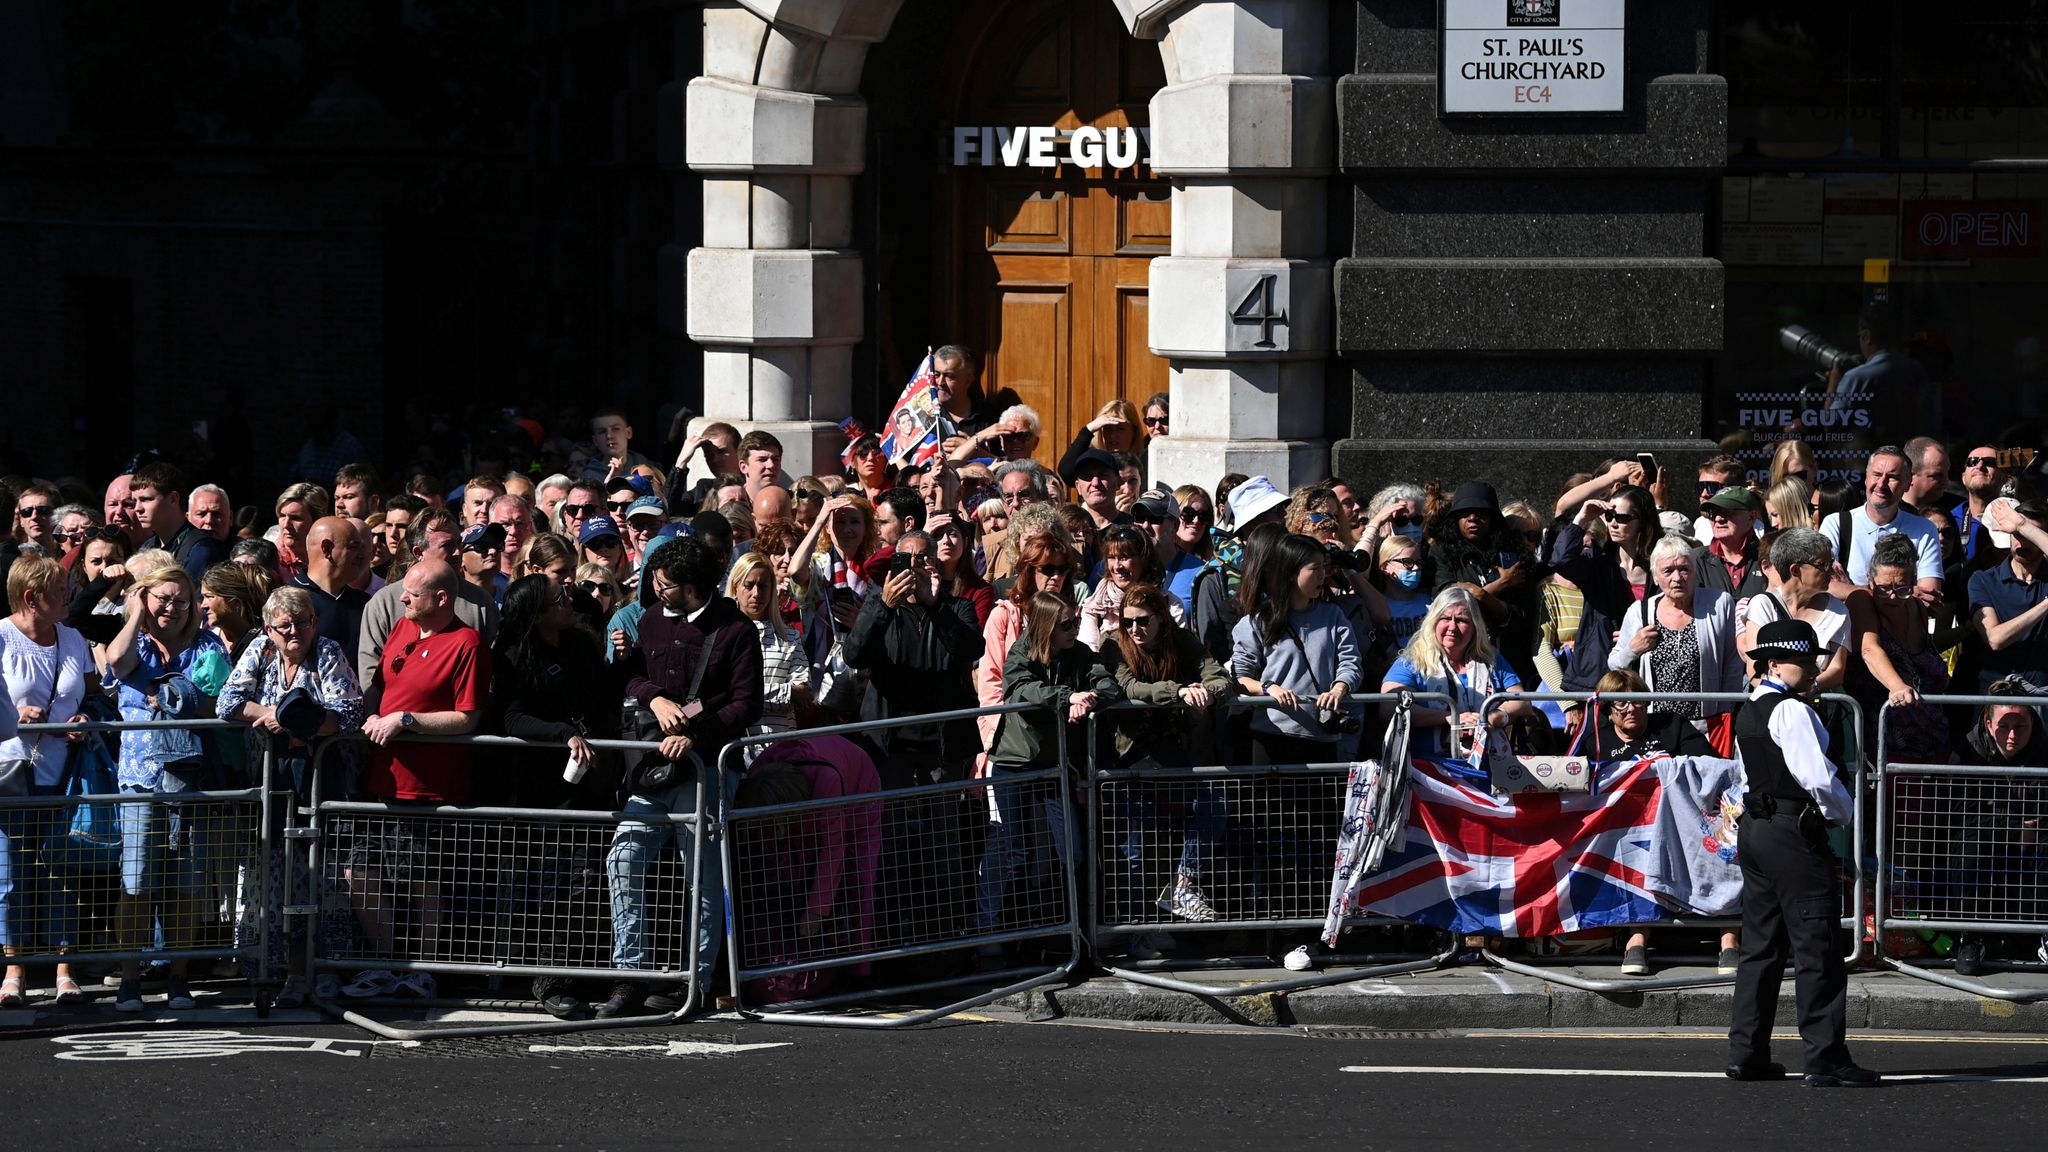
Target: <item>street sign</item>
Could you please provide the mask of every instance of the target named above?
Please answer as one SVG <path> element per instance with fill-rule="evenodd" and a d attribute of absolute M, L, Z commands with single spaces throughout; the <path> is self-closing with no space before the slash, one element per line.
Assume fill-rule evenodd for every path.
<path fill-rule="evenodd" d="M 1593 115 L 1625 113 L 1625 0 L 1441 0 L 1440 114 L 1445 115 Z"/>

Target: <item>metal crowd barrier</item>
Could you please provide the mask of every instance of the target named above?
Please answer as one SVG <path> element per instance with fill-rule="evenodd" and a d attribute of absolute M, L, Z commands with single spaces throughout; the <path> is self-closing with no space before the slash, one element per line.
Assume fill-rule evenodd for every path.
<path fill-rule="evenodd" d="M 396 1028 L 314 994 L 308 1000 L 321 1010 L 386 1038 L 409 1040 L 567 1032 L 676 1023 L 690 1016 L 703 1001 L 697 941 L 706 926 L 698 914 L 700 881 L 721 798 L 694 752 L 691 811 L 669 814 L 365 802 L 328 799 L 330 753 L 368 740 L 358 731 L 325 740 L 315 754 L 309 826 L 292 837 L 309 845 L 304 867 L 312 903 L 286 905 L 285 914 L 305 921 L 302 941 L 308 974 L 370 971 L 633 981 L 680 986 L 683 999 L 674 1011 L 601 1020 L 544 1020 L 497 1025 Z M 615 889 L 634 887 L 621 846 L 636 839 L 620 831 L 626 825 L 672 834 L 685 850 L 655 849 L 639 882 L 638 911 L 648 966 L 623 968 L 613 964 Z M 401 744 L 458 744 L 476 751 L 566 749 L 568 744 L 486 736 L 403 736 Z M 589 740 L 594 749 L 635 755 L 659 749 L 655 742 Z"/>
<path fill-rule="evenodd" d="M 2036 940 L 2048 938 L 2048 839 L 2048 768 L 1892 762 L 1886 744 L 1892 707 L 1888 702 L 1879 712 L 1877 786 L 1878 825 L 1875 936 L 1880 962 L 1903 974 L 1984 997 L 2019 1003 L 2048 1000 L 2048 988 L 2003 987 L 1936 969 L 1948 959 L 1920 965 L 1885 953 L 1884 938 L 1888 930 L 2024 934 Z M 2020 696 L 1922 696 L 1921 703 L 1947 707 L 2001 705 L 2033 708 L 2037 726 L 2044 721 L 2043 706 Z M 2041 965 L 1992 961 L 2001 970 L 2040 971 Z"/>
<path fill-rule="evenodd" d="M 734 1005 L 748 1018 L 780 1023 L 895 1028 L 926 1023 L 1033 988 L 1065 981 L 1081 963 L 1083 952 L 1073 863 L 1078 845 L 1073 833 L 1065 719 L 1055 715 L 1055 766 L 993 778 L 923 785 L 816 800 L 728 810 L 720 843 L 728 891 L 728 956 Z M 1035 710 L 1045 705 L 1009 704 L 751 736 L 732 742 L 719 756 L 721 774 L 738 781 L 747 751 L 789 741 L 918 727 Z M 982 836 L 997 836 L 984 795 L 1005 792 L 1011 813 L 1022 813 L 1019 851 L 1026 860 L 1015 878 L 984 879 Z M 998 985 L 939 1008 L 883 1017 L 824 1013 L 823 1008 L 991 982 Z M 1002 950 L 1062 939 L 1041 962 L 968 973 L 943 971 L 966 960 L 965 951 L 992 962 Z M 904 982 L 886 978 L 842 993 L 830 987 L 841 974 L 862 980 L 880 969 L 915 970 L 921 963 L 942 969 Z M 748 1001 L 775 997 L 773 1006 Z"/>
<path fill-rule="evenodd" d="M 1866 783 L 1862 765 L 1863 708 L 1850 696 L 1830 692 L 1815 698 L 1847 707 L 1853 719 L 1851 746 L 1832 758 L 1853 772 L 1853 808 L 1850 847 L 1844 862 L 1850 871 L 1849 908 L 1841 923 L 1849 935 L 1850 951 L 1844 962 L 1853 969 L 1862 959 L 1862 930 L 1866 900 L 1867 869 L 1864 865 Z M 1602 993 L 1654 991 L 1733 984 L 1736 976 L 1713 973 L 1697 976 L 1681 976 L 1595 979 L 1564 972 L 1504 956 L 1491 946 L 1482 949 L 1482 956 L 1495 967 L 1573 989 Z M 1743 704 L 1749 697 L 1744 693 L 1599 693 L 1600 700 L 1648 703 L 1682 701 Z M 1618 931 L 1674 929 L 1732 930 L 1741 927 L 1741 919 L 1675 915 L 1651 921 L 1613 927 Z M 1570 702 L 1590 701 L 1592 693 L 1529 692 L 1491 694 L 1481 703 L 1480 716 L 1488 715 L 1499 702 L 1510 700 Z M 1572 955 L 1572 962 L 1608 960 L 1619 964 L 1619 954 L 1608 957 Z"/>
<path fill-rule="evenodd" d="M 1094 719 L 1183 707 L 1126 702 L 1100 710 L 1090 721 L 1090 938 L 1093 942 L 1158 933 L 1322 930 L 1329 912 L 1333 853 L 1344 812 L 1350 762 L 1179 767 L 1105 767 L 1099 760 L 1103 747 Z M 1439 968 L 1457 954 L 1456 939 L 1447 935 L 1445 947 L 1430 955 L 1328 957 L 1326 964 L 1360 966 L 1229 988 L 1231 996 L 1277 993 Z M 1193 961 L 1159 960 L 1116 964 L 1097 956 L 1106 971 L 1128 981 L 1201 996 L 1217 996 L 1217 986 L 1176 979 L 1166 972 L 1272 964 L 1272 957 Z M 1176 886 L 1187 873 L 1215 916 L 1197 921 L 1174 911 Z M 1373 705 L 1425 699 L 1451 703 L 1441 694 L 1360 694 L 1347 697 L 1346 708 L 1369 719 Z M 1345 928 L 1407 924 L 1385 916 L 1348 917 Z M 1237 698 L 1226 703 L 1235 710 L 1272 707 L 1259 698 Z"/>
<path fill-rule="evenodd" d="M 259 993 L 258 1008 L 268 1014 L 261 992 L 271 983 L 274 960 L 269 951 L 271 862 L 274 831 L 264 803 L 273 763 L 266 749 L 252 787 L 153 793 L 29 796 L 0 799 L 0 829 L 8 878 L 8 916 L 14 942 L 8 965 L 70 964 L 81 961 L 233 960 L 242 963 Z M 21 736 L 179 730 L 229 733 L 238 740 L 248 725 L 215 720 L 22 724 Z"/>

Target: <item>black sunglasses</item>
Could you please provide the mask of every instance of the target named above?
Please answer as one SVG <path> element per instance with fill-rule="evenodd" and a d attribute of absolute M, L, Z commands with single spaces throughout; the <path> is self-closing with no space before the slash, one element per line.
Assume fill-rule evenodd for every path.
<path fill-rule="evenodd" d="M 1156 418 L 1147 416 L 1143 418 L 1144 424 L 1149 428 L 1163 428 L 1168 426 L 1170 421 L 1167 417 Z"/>
<path fill-rule="evenodd" d="M 1198 506 L 1188 506 L 1181 509 L 1180 518 L 1184 523 L 1193 524 L 1213 520 L 1213 514 L 1209 509 Z"/>
<path fill-rule="evenodd" d="M 21 519 L 42 518 L 50 516 L 54 510 L 52 505 L 37 505 L 35 506 L 22 506 L 17 509 L 17 514 Z"/>
<path fill-rule="evenodd" d="M 631 505 L 634 501 L 630 500 L 615 502 L 608 502 L 607 508 L 618 513 L 623 514 Z"/>
<path fill-rule="evenodd" d="M 613 586 L 606 582 L 591 580 L 578 581 L 578 587 L 582 590 L 593 595 L 602 594 L 609 596 L 615 594 Z"/>
<path fill-rule="evenodd" d="M 603 510 L 606 506 L 597 504 L 581 503 L 566 503 L 561 506 L 561 510 L 564 514 L 581 518 L 595 514 Z"/>
<path fill-rule="evenodd" d="M 1965 463 L 1966 467 L 1975 468 L 1995 469 L 1998 465 L 1998 457 L 1991 455 L 1971 456 L 1966 458 Z"/>
<path fill-rule="evenodd" d="M 1608 511 L 1603 513 L 1603 518 L 1610 523 L 1625 524 L 1633 522 L 1638 518 L 1633 514 Z"/>
<path fill-rule="evenodd" d="M 1397 514 L 1391 520 L 1392 527 L 1398 528 L 1422 524 L 1424 519 L 1419 516 L 1412 516 L 1405 514 Z"/>

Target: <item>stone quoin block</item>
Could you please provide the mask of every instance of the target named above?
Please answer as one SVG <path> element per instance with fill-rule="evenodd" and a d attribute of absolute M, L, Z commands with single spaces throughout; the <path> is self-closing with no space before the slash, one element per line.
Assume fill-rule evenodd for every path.
<path fill-rule="evenodd" d="M 851 176 L 862 171 L 866 116 L 866 104 L 857 98 L 833 97 L 774 89 L 703 76 L 689 82 L 686 155 L 691 169 L 701 172 L 799 172 Z"/>
<path fill-rule="evenodd" d="M 1149 342 L 1154 354 L 1170 359 L 1272 359 L 1321 357 L 1330 346 L 1331 267 L 1325 260 L 1205 259 L 1166 257 L 1153 260 L 1150 273 Z"/>
<path fill-rule="evenodd" d="M 1149 105 L 1153 128 L 1151 165 L 1157 173 L 1176 176 L 1287 173 L 1313 175 L 1328 172 L 1332 162 L 1332 84 L 1327 78 L 1297 75 L 1211 76 L 1160 90 Z"/>
<path fill-rule="evenodd" d="M 696 248 L 688 255 L 688 337 L 704 344 L 754 345 L 858 342 L 862 333 L 861 296 L 861 257 L 854 251 L 808 249 L 786 250 Z"/>

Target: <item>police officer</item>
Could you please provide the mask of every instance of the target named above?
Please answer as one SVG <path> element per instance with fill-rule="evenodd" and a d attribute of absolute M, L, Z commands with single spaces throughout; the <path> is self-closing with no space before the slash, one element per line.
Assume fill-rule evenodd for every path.
<path fill-rule="evenodd" d="M 1807 695 L 1816 686 L 1818 645 L 1813 627 L 1798 619 L 1782 618 L 1760 627 L 1751 656 L 1761 679 L 1735 722 L 1735 737 L 1747 780 L 1738 840 L 1743 882 L 1742 950 L 1736 977 L 1727 1076 L 1740 1081 L 1784 1079 L 1785 1067 L 1769 1061 L 1769 1041 L 1787 954 L 1795 965 L 1798 1023 L 1804 1043 L 1804 1082 L 1808 1087 L 1875 1086 L 1881 1077 L 1853 1063 L 1845 1043 L 1846 972 L 1839 937 L 1837 859 L 1826 839 L 1829 826 L 1850 820 L 1853 800 L 1826 754 L 1826 731 Z"/>

